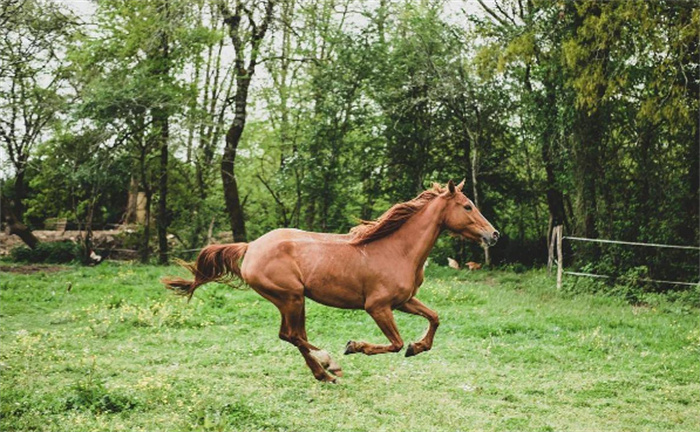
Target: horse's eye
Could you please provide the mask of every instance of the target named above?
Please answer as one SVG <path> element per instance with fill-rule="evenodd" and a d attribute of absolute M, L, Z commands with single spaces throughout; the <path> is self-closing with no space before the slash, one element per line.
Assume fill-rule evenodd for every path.
<path fill-rule="evenodd" d="M 467 205 L 463 208 L 465 208 L 465 210 L 470 211 L 472 211 L 472 207 L 471 205 Z"/>

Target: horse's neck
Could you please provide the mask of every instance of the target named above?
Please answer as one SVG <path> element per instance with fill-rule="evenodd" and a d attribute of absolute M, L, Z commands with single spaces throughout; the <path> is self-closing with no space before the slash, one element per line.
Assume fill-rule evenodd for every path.
<path fill-rule="evenodd" d="M 417 214 L 413 216 L 400 227 L 389 239 L 400 252 L 402 256 L 409 260 L 412 266 L 418 270 L 422 268 L 436 241 L 441 231 L 442 223 L 442 215 L 444 208 L 444 200 L 437 198 Z"/>

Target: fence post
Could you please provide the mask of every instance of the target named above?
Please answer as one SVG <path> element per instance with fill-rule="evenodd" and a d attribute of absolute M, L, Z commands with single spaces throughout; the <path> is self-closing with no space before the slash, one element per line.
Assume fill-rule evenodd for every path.
<path fill-rule="evenodd" d="M 557 234 L 556 239 L 557 237 L 557 259 L 558 263 L 557 272 L 557 290 L 561 289 L 562 284 L 563 268 L 563 249 L 562 245 L 563 241 L 562 239 L 563 235 L 563 225 L 559 225 L 555 228 Z"/>
<path fill-rule="evenodd" d="M 548 231 L 549 236 L 548 257 L 548 262 L 547 267 L 548 271 L 548 275 L 552 275 L 552 269 L 554 261 L 554 249 L 556 241 L 556 227 L 554 227 Z"/>

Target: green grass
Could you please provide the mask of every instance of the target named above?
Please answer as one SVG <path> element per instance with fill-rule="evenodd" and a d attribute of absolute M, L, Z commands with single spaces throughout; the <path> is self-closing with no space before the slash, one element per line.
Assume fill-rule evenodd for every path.
<path fill-rule="evenodd" d="M 395 431 L 510 430 L 685 431 L 700 430 L 700 361 L 700 332 L 696 309 L 666 302 L 653 306 L 633 306 L 611 297 L 557 293 L 552 280 L 539 270 L 522 274 L 492 271 L 460 273 L 443 269 L 430 270 L 418 297 L 440 314 L 441 322 L 432 351 L 407 359 L 401 354 L 342 356 L 346 340 L 385 341 L 380 332 L 365 312 L 336 310 L 308 302 L 307 327 L 311 342 L 330 351 L 346 372 L 339 385 L 316 383 L 296 348 L 278 339 L 279 314 L 273 306 L 250 290 L 235 290 L 218 284 L 200 288 L 190 303 L 160 288 L 159 278 L 178 269 L 108 263 L 95 268 L 69 267 L 65 272 L 24 275 L 0 273 L 0 430 L 116 430 L 179 431 L 192 430 L 292 430 L 296 431 L 347 430 Z M 406 343 L 420 338 L 428 324 L 424 319 L 395 312 L 398 325 Z"/>

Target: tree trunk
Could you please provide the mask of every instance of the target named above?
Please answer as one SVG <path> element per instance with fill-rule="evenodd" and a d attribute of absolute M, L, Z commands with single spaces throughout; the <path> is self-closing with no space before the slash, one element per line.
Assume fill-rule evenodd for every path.
<path fill-rule="evenodd" d="M 149 260 L 150 256 L 149 244 L 150 240 L 151 214 L 152 194 L 147 189 L 146 194 L 146 215 L 140 255 L 140 259 L 142 263 L 147 264 Z"/>
<path fill-rule="evenodd" d="M 28 227 L 18 220 L 16 219 L 7 222 L 10 229 L 10 234 L 18 235 L 24 243 L 29 247 L 33 249 L 38 245 L 39 241 Z"/>
<path fill-rule="evenodd" d="M 556 130 L 552 130 L 551 126 L 547 126 L 542 141 L 541 151 L 542 157 L 545 167 L 547 187 L 546 194 L 549 212 L 552 226 L 563 225 L 565 217 L 563 199 L 563 194 L 557 185 L 553 147 L 555 149 Z M 548 91 L 547 98 L 549 106 L 554 108 L 556 116 L 556 99 L 553 91 Z"/>
<path fill-rule="evenodd" d="M 224 193 L 225 202 L 233 235 L 234 242 L 246 242 L 246 236 L 243 210 L 241 205 L 237 182 L 235 176 L 235 161 L 237 148 L 241 138 L 245 125 L 245 114 L 247 99 L 247 89 L 249 80 L 245 80 L 245 93 L 243 93 L 240 88 L 236 95 L 236 116 L 226 135 L 226 144 L 221 164 L 221 171 Z"/>
<path fill-rule="evenodd" d="M 465 119 L 462 120 L 463 126 L 463 130 L 462 147 L 464 154 L 463 166 L 464 170 L 464 178 L 472 180 L 471 159 L 471 139 L 468 126 Z M 460 179 L 455 179 L 458 181 Z"/>
<path fill-rule="evenodd" d="M 256 67 L 261 44 L 272 18 L 275 0 L 268 0 L 265 4 L 265 14 L 261 21 L 257 24 L 253 22 L 252 12 L 241 6 L 240 2 L 236 3 L 234 12 L 230 11 L 225 3 L 219 3 L 219 8 L 233 45 L 235 52 L 236 91 L 234 97 L 235 114 L 234 119 L 226 135 L 225 146 L 221 166 L 221 171 L 224 193 L 224 197 L 235 242 L 246 242 L 246 236 L 243 211 L 235 175 L 235 162 L 237 149 L 246 123 L 246 112 L 249 86 Z M 243 11 L 247 14 L 246 18 L 250 24 L 251 30 L 251 37 L 248 43 L 242 37 L 241 20 Z M 245 47 L 250 43 L 250 58 L 246 68 L 245 64 Z"/>
<path fill-rule="evenodd" d="M 479 139 L 477 134 L 476 137 L 472 137 L 473 141 L 472 152 L 471 165 L 472 185 L 473 201 L 477 208 L 479 208 L 479 198 L 477 185 L 478 181 L 478 141 Z M 491 260 L 489 247 L 490 246 L 486 245 L 483 247 L 484 251 L 484 261 L 487 266 L 490 266 Z"/>
<path fill-rule="evenodd" d="M 168 153 L 169 123 L 168 114 L 159 109 L 154 116 L 154 127 L 159 130 L 160 150 L 160 167 L 159 186 L 158 217 L 157 224 L 158 228 L 159 260 L 159 264 L 167 264 L 168 257 L 167 231 L 169 223 L 169 218 L 167 206 L 168 178 Z"/>
<path fill-rule="evenodd" d="M 315 227 L 316 207 L 316 203 L 314 195 L 309 195 L 307 204 L 305 210 L 305 229 L 310 231 L 314 231 Z"/>
<path fill-rule="evenodd" d="M 579 217 L 584 237 L 591 238 L 597 238 L 597 186 L 600 168 L 599 154 L 603 135 L 600 124 L 603 120 L 598 111 L 592 114 L 582 111 L 577 116 L 575 132 L 576 136 L 575 169 L 575 178 L 578 185 L 578 202 Z"/>
<path fill-rule="evenodd" d="M 23 167 L 18 169 L 15 177 L 14 190 L 14 214 L 18 221 L 22 221 L 24 217 L 25 210 L 24 202 L 27 193 L 26 189 L 25 178 L 25 168 Z"/>
<path fill-rule="evenodd" d="M 133 224 L 137 222 L 138 197 L 139 185 L 137 178 L 133 173 L 130 180 L 128 192 L 128 200 L 126 210 L 123 219 L 123 224 Z"/>
<path fill-rule="evenodd" d="M 601 168 L 600 155 L 604 147 L 605 129 L 609 122 L 607 111 L 607 104 L 604 99 L 607 88 L 607 81 L 598 80 L 595 88 L 594 101 L 586 106 L 577 107 L 575 115 L 573 131 L 574 135 L 574 179 L 577 184 L 579 224 L 585 237 L 590 238 L 598 238 L 598 199 L 598 191 L 605 177 L 604 173 Z M 609 67 L 610 53 L 608 48 L 599 48 L 594 36 L 581 37 L 579 43 L 589 54 L 588 63 L 599 64 L 601 72 L 606 79 L 609 77 Z M 583 24 L 587 16 L 600 17 L 601 13 L 600 3 L 590 2 L 591 7 L 583 12 L 575 11 L 573 28 L 577 31 Z M 593 244 L 586 246 L 593 257 L 597 252 L 597 245 Z M 576 5 L 570 4 L 571 9 L 575 9 Z"/>
<path fill-rule="evenodd" d="M 685 153 L 689 169 L 685 182 L 687 189 L 686 198 L 683 202 L 683 211 L 690 216 L 687 223 L 682 225 L 680 232 L 681 238 L 691 239 L 696 245 L 700 240 L 697 234 L 700 234 L 698 218 L 700 214 L 700 153 L 697 145 L 700 141 L 700 105 L 696 101 L 694 113 L 695 119 L 692 136 L 694 145 L 687 145 Z M 682 60 L 682 64 L 680 68 L 692 71 L 695 79 L 685 80 L 688 94 L 690 100 L 697 99 L 700 94 L 700 82 L 697 77 L 700 73 L 700 68 L 697 64 L 697 54 L 700 49 L 700 42 L 697 38 L 693 38 L 685 51 L 685 55 Z M 693 7 L 684 9 L 682 25 L 690 25 Z"/>
<path fill-rule="evenodd" d="M 138 145 L 139 155 L 138 163 L 139 171 L 139 183 L 144 192 L 145 197 L 143 222 L 144 224 L 144 229 L 139 252 L 140 261 L 145 264 L 149 262 L 150 254 L 149 244 L 150 240 L 151 214 L 153 189 L 148 174 L 148 158 L 150 150 L 145 141 L 142 133 L 139 133 L 135 140 Z M 140 130 L 143 130 L 144 117 L 142 115 L 139 119 Z M 136 221 L 140 223 L 139 219 L 138 192 L 137 193 L 137 214 Z"/>
<path fill-rule="evenodd" d="M 18 219 L 9 201 L 6 197 L 2 196 L 0 202 L 0 211 L 10 230 L 10 234 L 18 235 L 26 245 L 32 249 L 34 249 L 39 242 L 39 241 L 33 234 L 31 230 Z"/>
<path fill-rule="evenodd" d="M 554 247 L 555 239 L 553 233 L 554 227 L 552 223 L 553 219 L 550 213 L 550 215 L 547 232 L 548 245 L 548 260 L 547 264 L 548 274 L 551 275 L 552 268 L 554 260 Z"/>
<path fill-rule="evenodd" d="M 157 220 L 157 230 L 159 250 L 158 264 L 168 264 L 168 256 L 167 230 L 170 222 L 167 205 L 168 180 L 169 134 L 169 115 L 167 101 L 152 109 L 153 127 L 157 133 L 158 146 L 160 150 L 159 185 L 158 186 L 159 194 Z M 152 56 L 156 64 L 153 72 L 161 83 L 167 84 L 170 79 L 170 52 L 169 35 L 167 29 L 161 29 L 160 34 L 160 46 Z M 159 6 L 163 9 L 162 13 L 165 20 L 170 18 L 168 1 L 163 0 Z"/>
<path fill-rule="evenodd" d="M 94 216 L 94 210 L 96 203 L 96 199 L 92 198 L 90 203 L 89 203 L 87 215 L 85 222 L 84 230 L 84 234 L 81 234 L 82 238 L 82 251 L 82 255 L 81 259 L 82 263 L 88 265 L 91 261 L 90 255 L 91 257 L 93 243 L 92 241 L 93 237 L 92 224 Z M 93 197 L 95 196 L 96 191 L 93 191 Z"/>

